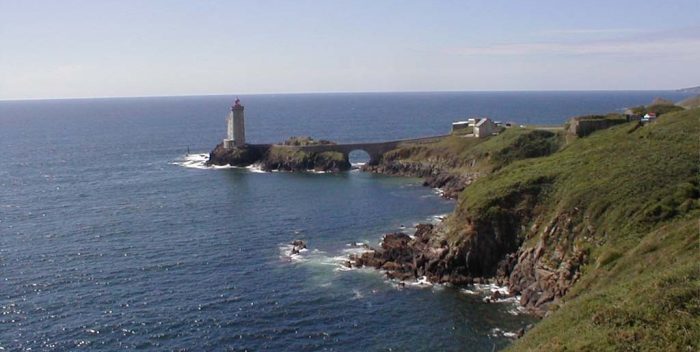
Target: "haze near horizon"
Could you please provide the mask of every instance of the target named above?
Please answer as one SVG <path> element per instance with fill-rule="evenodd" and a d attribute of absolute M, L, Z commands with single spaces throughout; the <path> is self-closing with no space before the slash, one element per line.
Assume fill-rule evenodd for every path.
<path fill-rule="evenodd" d="M 590 2 L 532 1 L 518 2 L 460 1 L 430 2 L 408 1 L 340 1 L 336 2 L 306 1 L 285 2 L 219 1 L 186 2 L 182 1 L 40 1 L 24 2 L 0 0 L 0 100 L 129 96 L 331 92 L 494 90 L 659 90 L 698 86 L 700 75 L 696 67 L 700 59 L 700 28 L 695 17 L 700 11 L 699 1 Z"/>

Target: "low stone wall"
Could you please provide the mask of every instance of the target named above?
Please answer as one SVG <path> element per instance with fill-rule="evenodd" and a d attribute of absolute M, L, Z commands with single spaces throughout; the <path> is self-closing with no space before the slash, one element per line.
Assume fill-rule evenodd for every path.
<path fill-rule="evenodd" d="M 598 130 L 606 129 L 619 124 L 628 122 L 624 119 L 614 119 L 598 118 L 600 119 L 592 118 L 588 119 L 572 118 L 569 123 L 569 128 L 568 132 L 575 135 L 579 137 L 583 137 L 589 135 L 594 132 Z"/>

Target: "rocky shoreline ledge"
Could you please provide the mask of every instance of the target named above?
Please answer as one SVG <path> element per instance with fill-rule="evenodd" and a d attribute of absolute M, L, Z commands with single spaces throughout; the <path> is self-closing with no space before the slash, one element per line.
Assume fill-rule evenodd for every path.
<path fill-rule="evenodd" d="M 462 174 L 451 172 L 442 168 L 441 166 L 431 163 L 407 163 L 399 161 L 394 161 L 384 159 L 377 165 L 362 165 L 361 171 L 393 176 L 416 177 L 423 179 L 423 186 L 434 188 L 439 190 L 440 194 L 445 198 L 452 199 L 456 199 L 461 191 L 462 191 L 481 175 L 477 173 L 468 173 Z"/>
<path fill-rule="evenodd" d="M 278 144 L 249 144 L 242 147 L 224 148 L 223 143 L 219 143 L 210 153 L 207 165 L 217 165 L 222 166 L 227 165 L 241 167 L 246 167 L 252 165 L 258 165 L 262 171 L 278 171 L 301 172 L 311 171 L 318 172 L 338 172 L 350 170 L 351 165 L 346 155 L 336 152 L 308 152 L 297 150 L 293 147 L 331 144 L 335 143 L 323 140 L 317 141 L 309 137 L 292 137 L 285 142 Z"/>
<path fill-rule="evenodd" d="M 452 245 L 441 234 L 445 225 L 419 224 L 413 236 L 400 232 L 388 233 L 383 236 L 379 246 L 361 254 L 351 254 L 346 264 L 349 268 L 358 267 L 369 267 L 383 271 L 388 278 L 404 281 L 426 280 L 432 283 L 453 285 L 459 287 L 476 284 L 493 284 L 509 288 L 507 294 L 498 293 L 489 298 L 493 300 L 509 297 L 520 297 L 519 304 L 528 312 L 539 317 L 544 317 L 550 304 L 563 296 L 578 278 L 580 266 L 585 262 L 585 254 L 581 253 L 578 257 L 570 258 L 562 265 L 560 270 L 551 272 L 537 266 L 543 252 L 541 247 L 537 250 L 519 250 L 511 254 L 501 256 L 491 251 L 484 253 L 473 252 L 473 244 Z M 493 258 L 504 258 L 493 263 Z"/>

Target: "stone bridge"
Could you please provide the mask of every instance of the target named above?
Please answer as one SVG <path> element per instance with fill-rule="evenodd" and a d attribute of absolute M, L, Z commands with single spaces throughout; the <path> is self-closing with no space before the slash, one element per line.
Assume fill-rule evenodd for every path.
<path fill-rule="evenodd" d="M 382 155 L 391 150 L 395 149 L 403 144 L 430 143 L 435 142 L 447 136 L 446 134 L 440 136 L 426 137 L 420 138 L 378 142 L 339 144 L 325 144 L 302 146 L 293 146 L 279 145 L 275 147 L 281 147 L 313 153 L 327 152 L 330 151 L 343 153 L 347 159 L 350 152 L 358 150 L 364 151 L 370 156 L 369 165 L 377 165 L 381 159 Z"/>

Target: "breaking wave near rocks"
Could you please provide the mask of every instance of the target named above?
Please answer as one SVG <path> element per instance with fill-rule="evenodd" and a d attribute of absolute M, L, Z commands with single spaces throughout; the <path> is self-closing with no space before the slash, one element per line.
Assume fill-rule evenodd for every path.
<path fill-rule="evenodd" d="M 255 164 L 244 167 L 233 166 L 229 165 L 210 165 L 207 163 L 209 159 L 209 154 L 205 153 L 189 153 L 191 154 L 186 154 L 171 162 L 170 164 L 195 169 L 209 170 L 228 169 L 241 169 L 256 173 L 265 173 L 259 165 Z"/>

